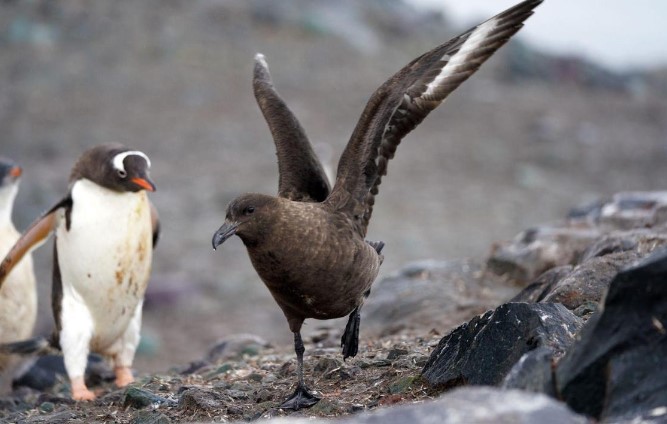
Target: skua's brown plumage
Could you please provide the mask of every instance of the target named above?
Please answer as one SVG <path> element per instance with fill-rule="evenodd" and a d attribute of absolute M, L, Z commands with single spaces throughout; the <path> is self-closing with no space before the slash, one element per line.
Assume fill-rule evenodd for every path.
<path fill-rule="evenodd" d="M 388 163 L 402 139 L 518 30 L 542 0 L 527 0 L 416 58 L 378 88 L 368 102 L 339 161 L 335 184 L 330 191 L 327 178 L 300 124 L 273 87 L 266 61 L 261 54 L 256 57 L 254 76 L 254 93 L 275 140 L 279 169 L 278 197 L 252 193 L 242 195 L 228 205 L 225 222 L 212 238 L 214 249 L 234 234 L 239 236 L 247 248 L 252 264 L 282 310 L 294 335 L 298 379 L 297 390 L 281 407 L 296 409 L 313 405 L 320 399 L 309 391 L 303 381 L 303 346 L 300 330 L 305 318 L 328 319 L 350 316 L 341 341 L 344 358 L 356 355 L 358 347 L 359 312 L 382 263 L 382 242 L 364 241 L 382 176 L 386 175 Z"/>

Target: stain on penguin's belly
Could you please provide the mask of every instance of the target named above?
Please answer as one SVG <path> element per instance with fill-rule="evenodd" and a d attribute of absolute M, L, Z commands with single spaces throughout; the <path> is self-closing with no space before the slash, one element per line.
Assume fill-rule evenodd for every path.
<path fill-rule="evenodd" d="M 73 192 L 74 205 L 72 210 L 70 231 L 64 229 L 64 219 L 58 230 L 57 248 L 64 292 L 70 289 L 77 293 L 87 306 L 94 322 L 94 334 L 91 342 L 93 350 L 102 349 L 115 341 L 126 329 L 138 304 L 143 298 L 149 278 L 152 256 L 152 229 L 149 206 L 145 192 L 119 194 L 102 189 L 109 193 L 96 193 L 93 189 L 77 194 L 75 186 Z M 87 195 L 85 201 L 77 196 Z"/>

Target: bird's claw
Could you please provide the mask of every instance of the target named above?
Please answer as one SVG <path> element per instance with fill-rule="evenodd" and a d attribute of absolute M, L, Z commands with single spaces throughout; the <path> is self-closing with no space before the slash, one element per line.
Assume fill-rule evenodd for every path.
<path fill-rule="evenodd" d="M 321 398 L 310 392 L 308 388 L 304 385 L 298 385 L 296 389 L 292 395 L 278 407 L 281 409 L 291 409 L 295 411 L 303 408 L 307 408 L 311 407 L 321 400 Z"/>

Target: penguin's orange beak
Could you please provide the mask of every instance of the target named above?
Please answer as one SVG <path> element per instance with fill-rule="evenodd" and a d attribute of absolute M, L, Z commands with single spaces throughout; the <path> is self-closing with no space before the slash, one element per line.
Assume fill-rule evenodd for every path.
<path fill-rule="evenodd" d="M 155 185 L 148 178 L 144 178 L 136 177 L 131 179 L 132 182 L 138 186 L 148 191 L 154 192 L 156 189 Z"/>
<path fill-rule="evenodd" d="M 9 175 L 15 178 L 17 178 L 21 176 L 22 174 L 22 168 L 18 166 L 15 166 L 11 168 L 9 172 Z"/>

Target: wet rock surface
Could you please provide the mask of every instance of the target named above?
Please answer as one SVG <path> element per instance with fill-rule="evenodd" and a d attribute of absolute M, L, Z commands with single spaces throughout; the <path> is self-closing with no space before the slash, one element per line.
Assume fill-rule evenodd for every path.
<path fill-rule="evenodd" d="M 657 252 L 640 264 L 619 273 L 612 282 L 603 307 L 597 314 L 592 317 L 580 336 L 581 340 L 567 354 L 559 364 L 556 373 L 558 390 L 563 399 L 576 410 L 596 418 L 613 419 L 631 419 L 639 417 L 648 420 L 654 419 L 658 421 L 667 419 L 667 371 L 664 365 L 664 359 L 667 355 L 667 266 L 667 250 Z"/>
<path fill-rule="evenodd" d="M 427 328 L 449 329 L 466 321 L 472 316 L 480 314 L 506 300 L 516 293 L 517 288 L 507 284 L 496 275 L 484 272 L 484 265 L 479 261 L 470 260 L 448 261 L 439 261 L 429 260 L 408 264 L 398 272 L 376 283 L 372 289 L 372 295 L 364 305 L 362 326 L 367 333 L 380 336 L 394 334 L 404 331 Z"/>
<path fill-rule="evenodd" d="M 556 397 L 555 379 L 553 374 L 554 352 L 550 347 L 543 346 L 527 352 L 515 363 L 506 375 L 501 386 L 501 387 L 511 389 L 519 389 L 532 392 L 541 393 L 554 397 Z"/>
<path fill-rule="evenodd" d="M 667 255 L 665 243 L 667 232 L 661 215 L 665 205 L 665 193 L 621 193 L 608 202 L 601 202 L 594 208 L 580 209 L 560 225 L 526 231 L 510 242 L 494 246 L 487 267 L 488 272 L 503 276 L 509 282 L 528 285 L 507 303 L 457 328 L 441 340 L 425 366 L 423 376 L 431 387 L 441 390 L 460 385 L 495 385 L 546 394 L 564 401 L 575 411 L 603 422 L 665 422 L 667 415 L 667 373 L 660 363 L 667 353 Z M 545 305 L 557 308 L 577 324 L 563 326 L 568 337 L 547 333 L 538 340 L 549 340 L 547 344 L 531 343 L 531 332 L 522 331 L 519 316 L 513 309 L 540 308 Z M 524 322 L 531 322 L 524 314 Z M 515 338 L 516 343 L 505 343 Z"/>
<path fill-rule="evenodd" d="M 366 424 L 376 423 L 391 424 L 418 423 L 468 424 L 470 423 L 485 424 L 505 423 L 522 424 L 540 423 L 549 424 L 584 424 L 590 421 L 583 416 L 574 413 L 561 403 L 546 396 L 532 394 L 515 390 L 502 390 L 486 387 L 459 388 L 434 401 L 427 401 L 418 405 L 405 405 L 371 413 L 363 413 L 350 418 L 340 420 L 335 422 L 347 424 L 357 423 Z M 273 422 L 279 424 L 326 423 L 331 421 L 306 419 L 298 420 L 282 418 Z"/>
<path fill-rule="evenodd" d="M 443 338 L 433 352 L 423 371 L 424 378 L 432 387 L 447 388 L 462 385 L 499 385 L 517 362 L 527 353 L 538 348 L 545 347 L 554 355 L 560 356 L 574 340 L 575 335 L 582 325 L 581 320 L 560 304 L 552 303 L 535 304 L 521 303 L 507 303 L 474 319 L 459 327 Z"/>

